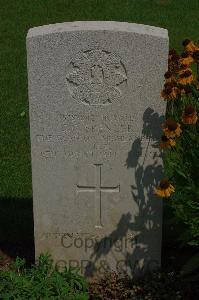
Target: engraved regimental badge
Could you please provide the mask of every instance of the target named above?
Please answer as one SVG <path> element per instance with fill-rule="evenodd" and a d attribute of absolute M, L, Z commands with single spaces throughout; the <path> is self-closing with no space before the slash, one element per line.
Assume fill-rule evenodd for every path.
<path fill-rule="evenodd" d="M 121 60 L 121 58 L 117 55 L 108 51 L 102 50 L 88 50 L 79 52 L 76 56 L 70 63 L 67 67 L 67 74 L 66 78 L 67 80 L 68 88 L 72 97 L 76 100 L 86 105 L 109 105 L 115 102 L 120 101 L 125 88 L 127 83 L 127 75 L 125 67 Z"/>

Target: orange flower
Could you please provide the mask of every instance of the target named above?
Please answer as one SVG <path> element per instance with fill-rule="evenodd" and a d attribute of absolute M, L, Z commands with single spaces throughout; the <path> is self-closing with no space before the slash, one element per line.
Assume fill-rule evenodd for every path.
<path fill-rule="evenodd" d="M 157 196 L 164 197 L 168 197 L 172 194 L 171 193 L 175 191 L 175 189 L 169 182 L 167 178 L 163 178 L 160 182 L 159 186 L 158 187 L 154 189 L 154 191 Z"/>
<path fill-rule="evenodd" d="M 190 66 L 190 65 L 194 60 L 192 56 L 189 54 L 191 53 L 185 52 L 181 54 L 181 59 L 180 57 L 179 62 L 181 65 L 185 65 Z"/>
<path fill-rule="evenodd" d="M 169 51 L 169 55 L 168 60 L 174 62 L 178 62 L 180 58 L 180 57 L 175 49 Z"/>
<path fill-rule="evenodd" d="M 180 124 L 175 121 L 171 119 L 167 119 L 164 125 L 166 127 L 164 128 L 163 129 L 164 135 L 168 138 L 172 138 L 179 137 L 182 132 L 181 127 L 180 129 Z"/>
<path fill-rule="evenodd" d="M 161 97 L 165 99 L 166 100 L 172 100 L 178 98 L 178 97 L 181 93 L 181 91 L 175 86 L 174 82 L 166 82 L 164 86 L 164 88 L 161 93 Z"/>
<path fill-rule="evenodd" d="M 193 52 L 197 50 L 199 50 L 199 49 L 191 40 L 187 39 L 185 39 L 182 44 L 183 44 L 185 51 L 192 53 Z"/>
<path fill-rule="evenodd" d="M 185 108 L 184 113 L 182 115 L 182 122 L 185 124 L 195 124 L 197 121 L 198 120 L 197 113 L 194 107 L 190 104 L 188 105 L 186 105 Z"/>
<path fill-rule="evenodd" d="M 183 71 L 182 71 L 179 76 L 178 80 L 178 84 L 179 83 L 183 85 L 189 84 L 193 82 L 194 78 L 193 73 L 192 75 L 192 71 L 191 69 L 187 69 Z"/>
<path fill-rule="evenodd" d="M 179 66 L 179 61 L 180 57 L 175 49 L 171 49 L 169 52 L 168 63 L 168 70 L 173 73 L 174 73 L 178 70 Z"/>
<path fill-rule="evenodd" d="M 173 147 L 177 144 L 176 143 L 173 139 L 169 138 L 168 138 L 164 135 L 162 135 L 161 139 L 160 148 L 168 148 Z"/>
<path fill-rule="evenodd" d="M 173 72 L 167 71 L 164 75 L 166 82 L 166 83 L 171 82 L 175 82 L 176 81 L 176 77 L 171 73 Z"/>
<path fill-rule="evenodd" d="M 190 74 L 192 74 L 192 69 L 190 68 L 186 68 L 189 66 L 187 65 L 182 64 L 179 69 L 178 73 L 179 75 L 183 74 L 188 71 L 189 71 Z"/>

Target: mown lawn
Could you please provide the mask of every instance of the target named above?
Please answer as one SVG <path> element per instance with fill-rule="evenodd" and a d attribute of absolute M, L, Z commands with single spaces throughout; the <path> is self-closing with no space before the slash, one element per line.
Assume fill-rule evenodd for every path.
<path fill-rule="evenodd" d="M 84 0 L 4 0 L 0 0 L 0 199 L 7 198 L 32 198 L 31 179 L 30 146 L 29 137 L 28 103 L 27 88 L 26 53 L 25 43 L 26 35 L 29 28 L 50 23 L 79 20 L 110 20 L 131 22 L 145 24 L 162 27 L 168 29 L 170 40 L 170 47 L 175 47 L 180 50 L 181 41 L 186 38 L 195 40 L 199 40 L 199 0 Z"/>

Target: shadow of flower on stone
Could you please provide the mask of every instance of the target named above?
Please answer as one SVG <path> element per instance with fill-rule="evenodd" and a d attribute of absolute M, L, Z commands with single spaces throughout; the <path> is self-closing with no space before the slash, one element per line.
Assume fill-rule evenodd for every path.
<path fill-rule="evenodd" d="M 116 229 L 96 243 L 90 256 L 90 260 L 86 267 L 85 276 L 91 276 L 101 269 L 102 273 L 112 271 L 111 268 L 104 259 L 110 253 L 117 264 L 118 272 L 138 277 L 144 274 L 160 267 L 161 255 L 160 251 L 161 247 L 161 213 L 162 203 L 161 199 L 154 195 L 153 189 L 157 184 L 163 173 L 163 168 L 158 159 L 162 155 L 159 152 L 158 142 L 161 134 L 159 128 L 165 117 L 157 115 L 151 108 L 147 108 L 143 115 L 143 120 L 142 137 L 138 137 L 134 140 L 130 151 L 126 160 L 126 165 L 127 169 L 131 169 L 132 179 L 131 191 L 132 197 L 132 207 L 128 207 L 130 212 L 136 205 L 139 211 L 133 217 L 130 213 L 122 214 L 118 223 Z M 118 242 L 122 245 L 119 251 L 116 251 Z M 126 241 L 125 248 L 122 242 L 125 238 Z M 103 259 L 103 264 L 100 263 Z"/>

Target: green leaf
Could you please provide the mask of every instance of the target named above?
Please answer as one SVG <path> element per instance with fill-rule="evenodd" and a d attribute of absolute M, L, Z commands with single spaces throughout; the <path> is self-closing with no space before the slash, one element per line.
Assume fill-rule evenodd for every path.
<path fill-rule="evenodd" d="M 178 169 L 176 169 L 176 171 L 178 174 L 186 179 L 187 178 L 186 174 L 181 171 Z"/>
<path fill-rule="evenodd" d="M 24 111 L 20 113 L 20 116 L 23 117 L 26 115 L 25 111 Z"/>
<path fill-rule="evenodd" d="M 195 240 L 188 242 L 189 245 L 194 246 L 198 246 L 199 245 L 199 241 Z"/>

